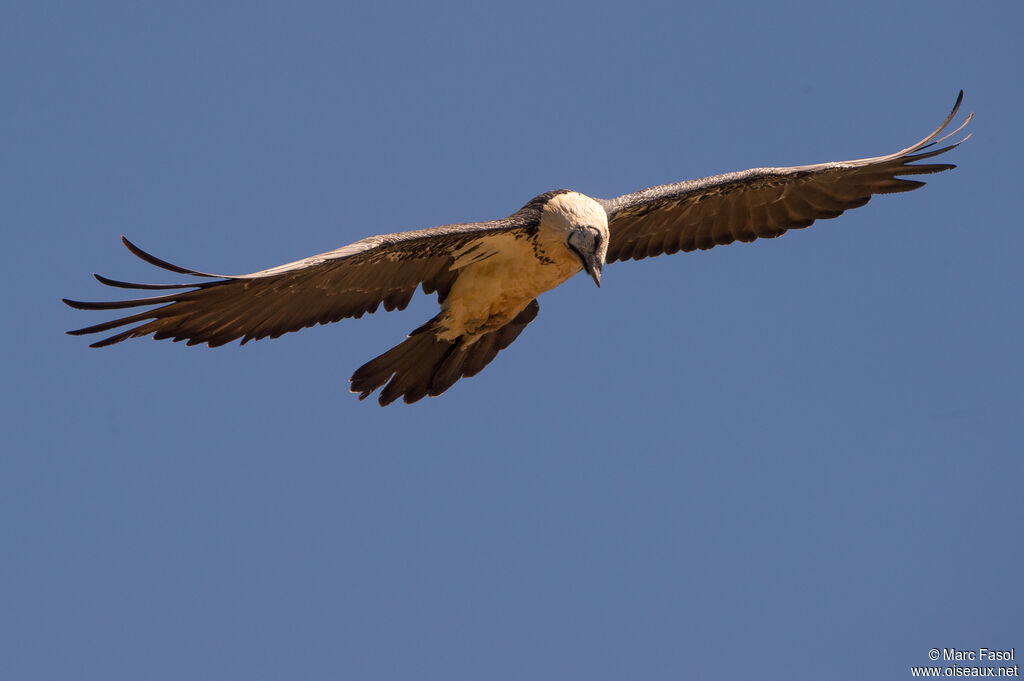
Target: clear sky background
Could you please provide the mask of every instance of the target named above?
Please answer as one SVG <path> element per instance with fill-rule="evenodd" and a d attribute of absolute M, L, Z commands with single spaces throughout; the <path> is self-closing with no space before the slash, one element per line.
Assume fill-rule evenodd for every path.
<path fill-rule="evenodd" d="M 0 222 L 4 233 L 3 452 L 0 463 L 0 678 L 13 680 L 396 679 L 458 680 L 903 679 L 936 647 L 1024 649 L 1022 254 L 1022 5 L 1018 3 L 502 3 L 20 2 L 0 9 Z M 542 297 L 540 316 L 490 367 L 438 398 L 384 409 L 348 394 L 349 374 L 434 314 L 435 299 L 420 295 L 410 308 L 217 351 L 143 339 L 98 351 L 63 333 L 106 318 L 65 308 L 58 298 L 101 299 L 111 294 L 90 273 L 137 281 L 174 281 L 121 248 L 120 234 L 172 262 L 210 271 L 246 273 L 331 249 L 373 234 L 505 216 L 542 191 L 564 186 L 604 198 L 656 184 L 752 167 L 829 161 L 888 153 L 917 141 L 941 122 L 962 87 L 974 137 L 947 158 L 960 166 L 910 194 L 878 197 L 865 207 L 778 239 L 608 266 L 600 291 L 583 275 Z"/>

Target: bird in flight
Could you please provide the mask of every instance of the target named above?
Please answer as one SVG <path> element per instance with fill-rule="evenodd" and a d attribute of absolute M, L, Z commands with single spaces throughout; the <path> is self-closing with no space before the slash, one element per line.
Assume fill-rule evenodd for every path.
<path fill-rule="evenodd" d="M 938 146 L 969 123 L 973 113 L 954 131 L 939 137 L 958 113 L 963 95 L 961 91 L 950 114 L 936 130 L 914 145 L 892 154 L 855 160 L 789 167 L 759 168 L 659 186 L 609 199 L 592 198 L 570 190 L 549 190 L 506 218 L 370 237 L 332 251 L 247 275 L 218 275 L 180 267 L 148 254 L 122 236 L 126 248 L 150 265 L 202 280 L 167 284 L 130 283 L 94 275 L 103 284 L 117 288 L 166 291 L 150 297 L 108 302 L 63 301 L 81 310 L 145 309 L 114 320 L 67 332 L 75 336 L 129 327 L 90 345 L 104 347 L 130 338 L 147 336 L 215 347 L 240 338 L 243 343 L 377 311 L 405 308 L 418 287 L 439 297 L 440 313 L 410 333 L 404 341 L 354 371 L 350 388 L 363 399 L 382 387 L 378 401 L 383 407 L 401 397 L 407 403 L 443 393 L 462 377 L 473 377 L 514 341 L 538 314 L 537 296 L 584 270 L 599 287 L 604 264 L 773 237 L 866 204 L 874 194 L 905 192 L 924 186 L 924 182 L 900 178 L 953 169 L 952 163 L 914 163 L 946 153 L 964 141 Z"/>

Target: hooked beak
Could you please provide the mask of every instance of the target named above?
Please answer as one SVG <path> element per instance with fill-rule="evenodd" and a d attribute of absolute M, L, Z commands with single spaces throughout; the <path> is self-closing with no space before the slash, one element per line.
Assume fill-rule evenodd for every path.
<path fill-rule="evenodd" d="M 582 260 L 585 270 L 593 279 L 596 285 L 600 288 L 601 284 L 600 280 L 601 278 L 602 263 L 595 257 L 583 257 Z"/>

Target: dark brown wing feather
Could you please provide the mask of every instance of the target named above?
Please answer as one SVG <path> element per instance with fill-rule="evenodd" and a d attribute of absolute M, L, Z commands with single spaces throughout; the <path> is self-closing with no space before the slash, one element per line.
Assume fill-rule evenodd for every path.
<path fill-rule="evenodd" d="M 816 220 L 836 217 L 846 210 L 864 205 L 875 194 L 909 191 L 924 186 L 923 182 L 901 179 L 897 176 L 929 174 L 955 168 L 952 164 L 912 164 L 944 153 L 956 147 L 960 142 L 941 148 L 923 151 L 942 142 L 963 128 L 972 119 L 973 113 L 956 130 L 936 140 L 958 112 L 964 94 L 961 90 L 952 112 L 934 132 L 919 142 L 894 154 L 857 160 L 778 168 L 758 168 L 690 181 L 658 186 L 609 200 L 601 200 L 609 216 L 610 241 L 606 261 L 640 259 L 656 255 L 710 248 L 734 242 L 777 237 L 790 229 L 806 227 Z"/>
<path fill-rule="evenodd" d="M 244 276 L 216 275 L 176 266 L 152 256 L 122 237 L 127 248 L 139 258 L 165 270 L 213 280 L 180 284 L 135 284 L 95 275 L 100 282 L 112 287 L 148 290 L 174 290 L 154 297 L 110 302 L 86 302 L 63 299 L 71 307 L 87 310 L 151 308 L 103 323 L 68 332 L 73 335 L 98 333 L 126 326 L 131 327 L 94 343 L 90 347 L 103 347 L 131 338 L 151 335 L 156 339 L 184 340 L 190 345 L 205 343 L 213 347 L 241 338 L 243 343 L 268 336 L 272 338 L 307 327 L 374 312 L 382 304 L 386 310 L 404 309 L 420 284 L 426 293 L 436 292 L 443 301 L 458 273 L 451 270 L 452 254 L 461 247 L 489 234 L 532 230 L 539 218 L 539 204 L 536 200 L 508 218 L 489 222 L 449 225 L 431 229 L 372 237 L 337 250 Z"/>

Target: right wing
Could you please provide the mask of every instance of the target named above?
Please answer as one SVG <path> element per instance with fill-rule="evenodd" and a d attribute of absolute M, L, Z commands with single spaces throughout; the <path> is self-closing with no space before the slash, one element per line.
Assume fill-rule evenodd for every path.
<path fill-rule="evenodd" d="M 247 275 L 216 275 L 176 266 L 150 255 L 122 237 L 125 246 L 138 257 L 155 266 L 181 274 L 213 280 L 181 284 L 135 284 L 93 275 L 102 283 L 116 288 L 175 291 L 147 298 L 107 302 L 86 302 L 63 299 L 72 308 L 87 310 L 108 310 L 160 306 L 70 332 L 74 335 L 97 333 L 133 324 L 130 328 L 93 343 L 89 347 L 103 347 L 134 337 L 153 335 L 154 339 L 185 340 L 188 345 L 207 343 L 211 348 L 241 338 L 243 343 L 267 337 L 275 338 L 287 332 L 374 312 L 383 303 L 385 310 L 404 309 L 421 283 L 425 293 L 437 292 L 442 302 L 459 272 L 451 268 L 455 251 L 489 235 L 530 229 L 526 208 L 505 219 L 487 222 L 448 225 L 430 229 L 375 236 L 329 252 Z"/>

